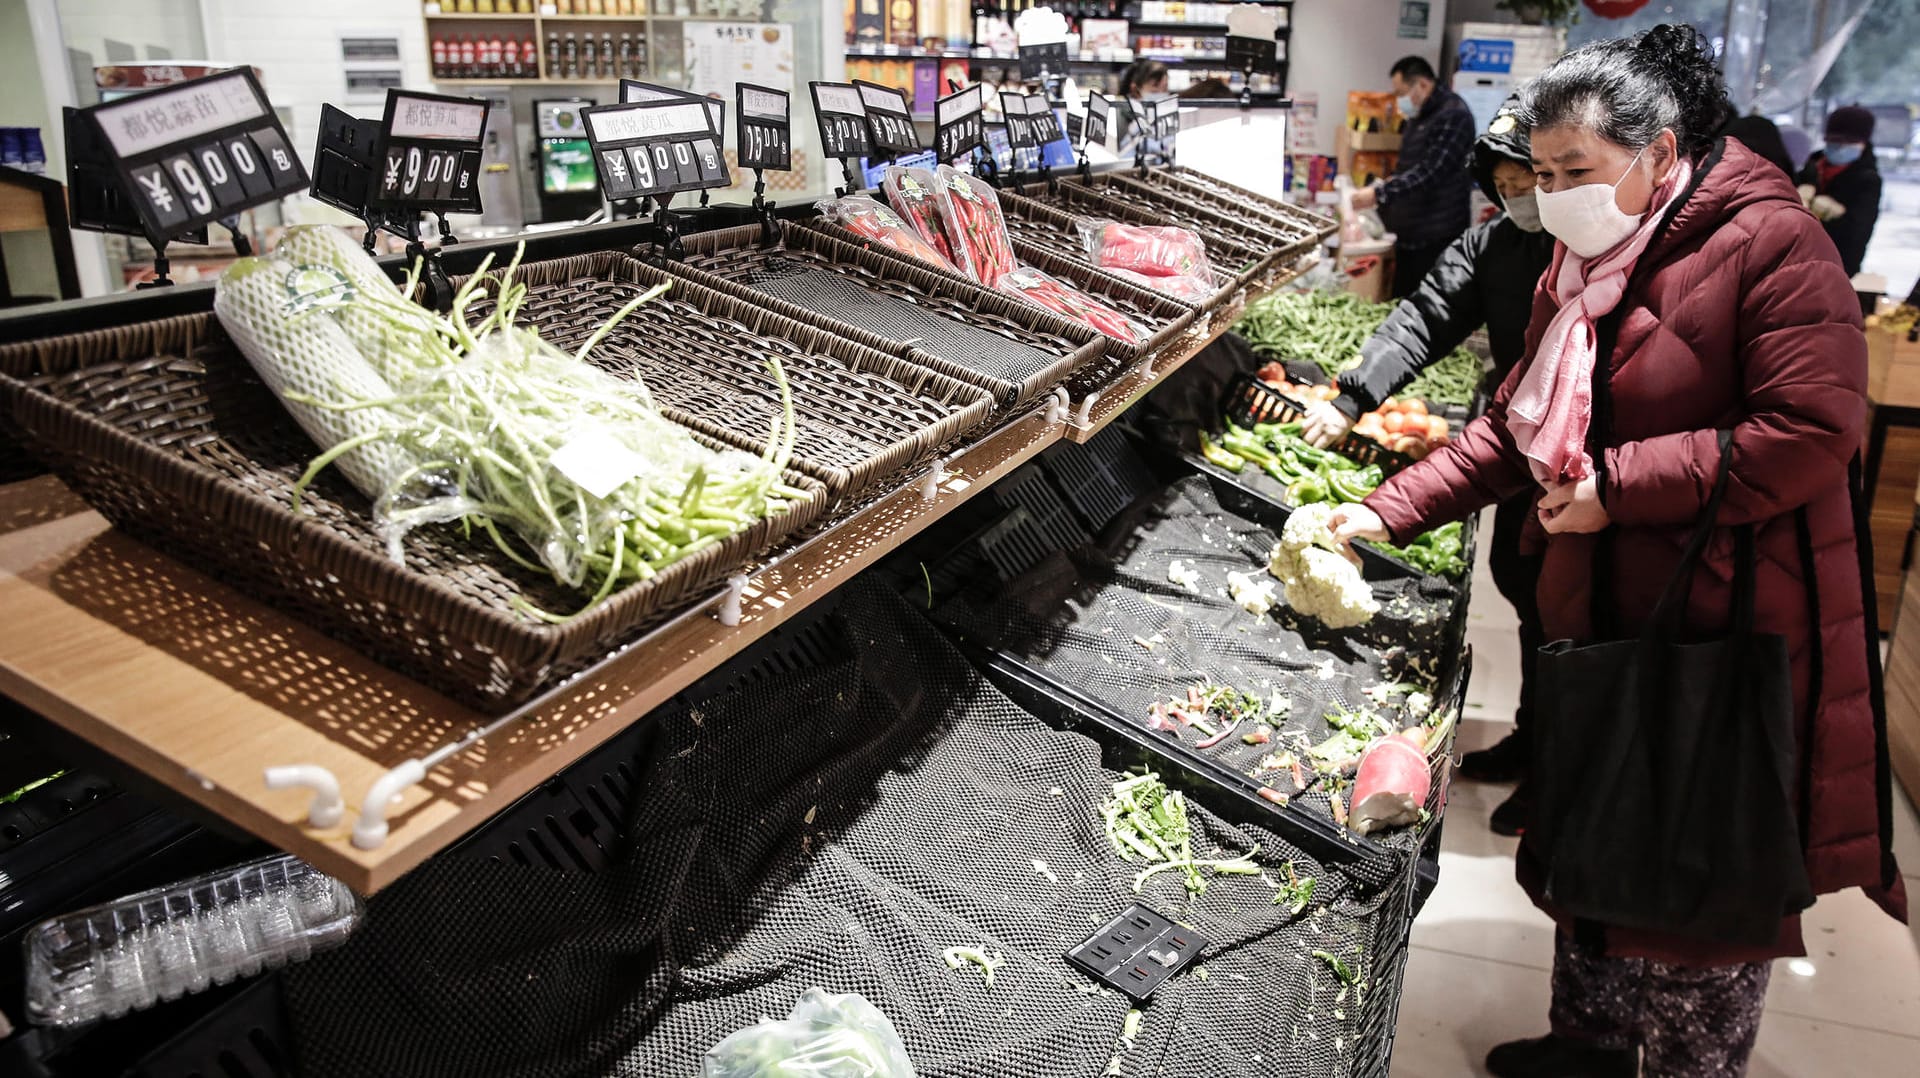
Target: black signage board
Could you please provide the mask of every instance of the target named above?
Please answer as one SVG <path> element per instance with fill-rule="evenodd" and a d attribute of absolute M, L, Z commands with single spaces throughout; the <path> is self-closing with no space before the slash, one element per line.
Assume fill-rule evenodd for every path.
<path fill-rule="evenodd" d="M 851 84 L 812 82 L 808 84 L 812 95 L 824 156 L 836 159 L 864 158 L 872 155 L 873 149 L 863 100 L 858 89 Z"/>
<path fill-rule="evenodd" d="M 1232 70 L 1271 73 L 1277 73 L 1280 67 L 1278 39 L 1273 39 L 1230 35 L 1226 38 L 1225 55 L 1225 67 Z"/>
<path fill-rule="evenodd" d="M 1065 132 L 1061 125 L 1049 99 L 1043 94 L 1027 95 L 1027 116 L 1037 144 L 1046 145 L 1065 138 Z"/>
<path fill-rule="evenodd" d="M 378 134 L 378 146 L 366 206 L 391 211 L 480 212 L 478 177 L 489 104 L 481 99 L 390 89 Z"/>
<path fill-rule="evenodd" d="M 718 139 L 724 139 L 725 123 L 725 101 L 693 93 L 685 90 L 624 78 L 620 82 L 621 103 L 642 103 L 674 99 L 700 102 L 708 109 L 711 133 Z"/>
<path fill-rule="evenodd" d="M 1027 113 L 1029 102 L 1025 95 L 1005 91 L 1000 96 L 1001 110 L 1005 118 L 1009 147 L 1015 151 L 1034 148 L 1038 145 L 1033 124 Z"/>
<path fill-rule="evenodd" d="M 80 110 L 82 123 L 91 125 L 118 185 L 146 236 L 156 242 L 203 235 L 207 223 L 232 219 L 247 209 L 305 190 L 308 176 L 250 68 L 236 68 Z M 110 217 L 119 213 L 102 205 L 99 211 Z"/>
<path fill-rule="evenodd" d="M 1022 79 L 1037 80 L 1050 76 L 1064 76 L 1068 70 L 1068 54 L 1066 41 L 1018 46 L 1018 56 Z"/>
<path fill-rule="evenodd" d="M 790 170 L 792 161 L 791 106 L 789 95 L 784 91 L 739 82 L 736 86 L 737 150 L 740 167 L 751 169 Z"/>
<path fill-rule="evenodd" d="M 914 125 L 911 108 L 904 92 L 898 89 L 855 79 L 852 85 L 859 91 L 872 143 L 879 156 L 892 157 L 924 150 Z"/>
<path fill-rule="evenodd" d="M 84 230 L 143 237 L 147 235 L 145 225 L 136 206 L 127 192 L 122 190 L 114 160 L 96 126 L 80 109 L 66 106 L 63 110 L 67 173 L 69 223 L 71 227 Z M 209 241 L 205 225 L 170 238 L 184 243 L 205 244 Z"/>
<path fill-rule="evenodd" d="M 312 194 L 317 200 L 358 217 L 364 217 L 378 158 L 380 120 L 357 118 L 330 104 L 323 104 L 314 156 Z"/>
<path fill-rule="evenodd" d="M 680 99 L 589 107 L 583 112 L 603 193 L 609 202 L 727 186 L 731 181 L 718 139 L 711 131 L 708 111 L 700 101 Z"/>
<path fill-rule="evenodd" d="M 1112 110 L 1112 101 L 1100 92 L 1092 92 L 1089 97 L 1087 114 L 1083 125 L 1082 150 L 1089 144 L 1106 146 L 1110 137 Z"/>
<path fill-rule="evenodd" d="M 935 107 L 936 125 L 935 146 L 936 156 L 943 161 L 954 161 L 969 155 L 973 150 L 984 144 L 985 134 L 983 119 L 984 95 L 982 86 L 974 85 L 939 99 Z"/>

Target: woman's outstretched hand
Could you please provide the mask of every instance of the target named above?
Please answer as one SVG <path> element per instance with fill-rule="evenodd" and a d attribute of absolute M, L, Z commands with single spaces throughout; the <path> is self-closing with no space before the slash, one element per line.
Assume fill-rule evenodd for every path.
<path fill-rule="evenodd" d="M 1350 546 L 1353 540 L 1386 541 L 1390 539 L 1390 534 L 1378 514 L 1363 504 L 1348 504 L 1336 509 L 1328 519 L 1328 527 L 1342 551 L 1350 559 L 1357 558 Z"/>
<path fill-rule="evenodd" d="M 1546 492 L 1538 504 L 1538 514 L 1544 528 L 1549 534 L 1587 534 L 1599 532 L 1611 525 L 1610 516 L 1599 498 L 1596 480 L 1592 477 L 1575 482 L 1559 484 Z"/>

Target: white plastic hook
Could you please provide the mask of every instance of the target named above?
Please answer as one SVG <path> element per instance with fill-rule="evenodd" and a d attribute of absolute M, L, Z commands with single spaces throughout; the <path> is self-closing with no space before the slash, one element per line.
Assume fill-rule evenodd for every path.
<path fill-rule="evenodd" d="M 322 829 L 331 828 L 339 824 L 344 814 L 344 803 L 337 778 L 329 769 L 315 764 L 296 764 L 265 769 L 265 785 L 272 790 L 300 787 L 312 790 L 313 794 L 308 810 L 308 822 L 311 827 Z"/>
<path fill-rule="evenodd" d="M 949 476 L 948 469 L 949 458 L 939 457 L 933 461 L 930 469 L 923 483 L 921 492 L 924 500 L 932 501 L 937 498 L 940 486 L 946 482 Z"/>
<path fill-rule="evenodd" d="M 1071 399 L 1065 387 L 1059 387 L 1052 393 L 1052 401 L 1047 414 L 1047 422 L 1052 423 L 1065 423 L 1070 415 Z"/>
<path fill-rule="evenodd" d="M 745 575 L 729 576 L 727 592 L 723 597 L 717 616 L 722 625 L 728 627 L 737 627 L 742 619 L 742 606 L 748 579 Z"/>
<path fill-rule="evenodd" d="M 407 788 L 422 781 L 427 771 L 423 762 L 417 759 L 409 759 L 390 770 L 373 783 L 367 792 L 352 834 L 352 843 L 357 849 L 372 850 L 382 845 L 388 836 L 389 828 L 386 817 L 396 797 Z"/>
<path fill-rule="evenodd" d="M 1074 423 L 1075 427 L 1084 428 L 1090 425 L 1091 408 L 1100 399 L 1101 393 L 1097 390 L 1089 393 L 1081 402 Z"/>

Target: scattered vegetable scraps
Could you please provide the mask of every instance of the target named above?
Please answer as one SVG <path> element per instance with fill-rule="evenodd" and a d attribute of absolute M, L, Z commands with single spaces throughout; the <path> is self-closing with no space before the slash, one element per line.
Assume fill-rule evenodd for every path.
<path fill-rule="evenodd" d="M 1200 894 L 1208 884 L 1203 869 L 1221 875 L 1257 875 L 1261 869 L 1253 860 L 1259 853 L 1258 845 L 1237 858 L 1205 860 L 1194 857 L 1186 804 L 1181 793 L 1169 790 L 1156 773 L 1149 772 L 1117 781 L 1102 808 L 1107 836 L 1123 861 L 1142 861 L 1149 865 L 1134 878 L 1133 890 L 1138 893 L 1149 878 L 1163 871 L 1181 871 L 1189 894 Z"/>
<path fill-rule="evenodd" d="M 947 948 L 942 953 L 943 960 L 950 969 L 957 970 L 969 964 L 973 965 L 981 970 L 988 988 L 992 988 L 994 980 L 994 972 L 1006 963 L 1003 955 L 986 953 L 985 949 L 965 946 Z"/>
<path fill-rule="evenodd" d="M 1312 877 L 1300 877 L 1296 872 L 1293 864 L 1290 860 L 1285 866 L 1287 882 L 1278 888 L 1274 900 L 1274 905 L 1286 905 L 1289 916 L 1297 916 L 1310 904 L 1316 885 L 1316 879 Z"/>

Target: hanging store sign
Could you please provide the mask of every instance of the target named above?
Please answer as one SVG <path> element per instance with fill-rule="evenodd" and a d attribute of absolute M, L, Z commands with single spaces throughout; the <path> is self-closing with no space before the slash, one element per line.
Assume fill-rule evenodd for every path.
<path fill-rule="evenodd" d="M 83 109 L 83 122 L 92 124 L 120 185 L 150 238 L 161 241 L 200 231 L 210 222 L 231 220 L 245 210 L 306 189 L 308 178 L 251 70 L 239 68 Z"/>
<path fill-rule="evenodd" d="M 737 150 L 740 167 L 748 169 L 790 170 L 792 153 L 790 98 L 785 91 L 742 83 L 736 84 Z"/>
<path fill-rule="evenodd" d="M 712 134 L 708 110 L 698 101 L 674 100 L 597 106 L 583 110 L 603 193 L 609 201 L 668 195 L 680 192 L 728 186 L 730 181 L 718 139 Z"/>
<path fill-rule="evenodd" d="M 1109 140 L 1111 127 L 1112 103 L 1103 93 L 1093 92 L 1089 96 L 1087 114 L 1083 122 L 1082 149 L 1090 145 L 1106 146 Z"/>
<path fill-rule="evenodd" d="M 1035 148 L 1038 144 L 1032 120 L 1028 116 L 1028 98 L 1024 95 L 1007 92 L 1000 95 L 1001 110 L 1005 118 L 1009 146 L 1015 150 Z"/>
<path fill-rule="evenodd" d="M 1018 46 L 1018 57 L 1022 78 L 1028 80 L 1039 80 L 1051 76 L 1064 76 L 1068 70 L 1068 58 L 1067 43 L 1063 40 L 1041 44 L 1022 44 Z"/>

